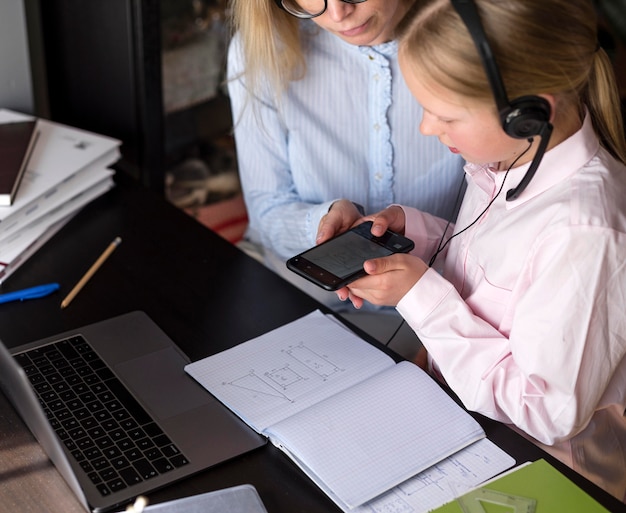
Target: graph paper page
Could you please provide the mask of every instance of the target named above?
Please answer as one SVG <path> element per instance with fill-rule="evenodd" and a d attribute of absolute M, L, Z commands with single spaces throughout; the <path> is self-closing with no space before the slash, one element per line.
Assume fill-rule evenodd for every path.
<path fill-rule="evenodd" d="M 270 439 L 278 445 L 284 447 L 309 476 L 315 479 L 318 485 L 337 498 L 339 504 L 352 508 L 376 497 L 485 436 L 482 428 L 468 413 L 459 406 L 422 370 L 410 362 L 402 362 L 269 428 Z"/>

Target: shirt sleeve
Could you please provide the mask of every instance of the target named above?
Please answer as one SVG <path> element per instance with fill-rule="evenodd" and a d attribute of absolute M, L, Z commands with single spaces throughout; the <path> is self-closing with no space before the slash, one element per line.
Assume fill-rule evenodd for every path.
<path fill-rule="evenodd" d="M 446 252 L 443 247 L 448 237 L 452 234 L 454 228 L 454 224 L 443 219 L 419 210 L 415 208 L 398 205 L 403 209 L 405 216 L 405 230 L 404 235 L 415 243 L 415 247 L 410 253 L 419 257 L 428 263 L 431 258 L 437 251 L 439 247 L 442 247 L 441 253 L 436 260 L 440 261 L 444 259 Z"/>
<path fill-rule="evenodd" d="M 501 326 L 496 328 L 474 312 L 449 281 L 431 268 L 398 304 L 398 309 L 421 339 L 442 375 L 467 408 L 502 422 L 514 424 L 538 440 L 549 445 L 571 437 L 584 428 L 596 409 L 604 405 L 623 402 L 624 397 L 608 397 L 606 391 L 609 383 L 619 372 L 626 353 L 626 343 L 621 335 L 626 331 L 626 321 L 622 310 L 626 300 L 623 285 L 626 281 L 626 236 L 609 229 L 589 226 L 563 229 L 547 234 L 534 244 L 528 259 L 507 299 L 506 312 Z M 488 300 L 501 301 L 502 292 L 485 283 L 481 304 L 488 305 Z"/>
<path fill-rule="evenodd" d="M 331 204 L 339 198 L 335 198 L 320 204 L 307 203 L 299 196 L 293 181 L 288 159 L 288 132 L 281 120 L 272 95 L 251 96 L 246 88 L 242 72 L 244 65 L 239 37 L 235 35 L 230 46 L 228 56 L 228 89 L 231 105 L 237 149 L 238 167 L 250 223 L 250 235 L 266 247 L 271 247 L 281 257 L 288 258 L 306 248 L 314 245 L 320 218 L 326 214 Z"/>

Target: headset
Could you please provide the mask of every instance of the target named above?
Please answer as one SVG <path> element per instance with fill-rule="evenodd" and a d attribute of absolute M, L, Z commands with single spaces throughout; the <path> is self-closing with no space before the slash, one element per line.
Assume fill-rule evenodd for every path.
<path fill-rule="evenodd" d="M 465 24 L 472 38 L 480 56 L 488 78 L 498 110 L 502 127 L 506 134 L 513 138 L 533 140 L 533 136 L 539 136 L 541 140 L 529 169 L 516 187 L 507 191 L 506 198 L 508 202 L 518 198 L 531 181 L 542 159 L 548 144 L 553 128 L 550 122 L 551 108 L 547 100 L 539 96 L 533 95 L 523 96 L 509 101 L 497 64 L 483 28 L 476 5 L 473 0 L 451 0 L 452 4 Z"/>

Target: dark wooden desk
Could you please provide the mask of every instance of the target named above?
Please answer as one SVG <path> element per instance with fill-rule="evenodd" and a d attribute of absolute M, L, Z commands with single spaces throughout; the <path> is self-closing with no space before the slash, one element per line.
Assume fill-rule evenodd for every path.
<path fill-rule="evenodd" d="M 129 178 L 120 175 L 116 188 L 89 205 L 0 288 L 4 292 L 53 281 L 61 283 L 60 293 L 41 299 L 2 305 L 0 319 L 0 338 L 11 347 L 133 310 L 143 310 L 161 326 L 194 361 L 262 334 L 322 306 L 186 215 L 149 191 L 136 186 Z M 260 449 L 153 493 L 148 497 L 153 503 L 246 483 L 256 487 L 269 513 L 323 512 L 338 511 L 334 504 L 277 449 L 269 444 Z M 0 511 L 28 513 L 46 511 L 81 512 L 81 508 L 5 398 L 0 393 Z M 553 459 L 503 425 L 477 416 L 490 438 L 520 462 L 544 457 L 613 511 L 626 511 L 625 506 Z M 60 302 L 107 245 L 119 234 L 124 241 L 67 308 L 60 310 Z"/>

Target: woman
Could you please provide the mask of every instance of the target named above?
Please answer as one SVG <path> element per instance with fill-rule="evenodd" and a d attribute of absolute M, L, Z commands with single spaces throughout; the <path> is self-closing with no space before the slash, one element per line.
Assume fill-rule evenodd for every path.
<path fill-rule="evenodd" d="M 352 222 L 361 216 L 356 203 L 367 212 L 376 212 L 392 202 L 401 202 L 448 219 L 455 215 L 455 200 L 462 181 L 461 160 L 429 138 L 419 137 L 416 121 L 422 114 L 421 107 L 415 103 L 400 74 L 394 30 L 414 0 L 281 0 L 231 0 L 235 34 L 228 56 L 228 85 L 232 106 L 240 176 L 250 222 L 247 238 L 263 247 L 267 264 L 321 299 L 335 299 L 334 294 L 303 285 L 304 281 L 285 270 L 285 260 L 314 245 L 320 218 L 337 213 Z"/>

